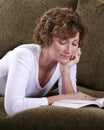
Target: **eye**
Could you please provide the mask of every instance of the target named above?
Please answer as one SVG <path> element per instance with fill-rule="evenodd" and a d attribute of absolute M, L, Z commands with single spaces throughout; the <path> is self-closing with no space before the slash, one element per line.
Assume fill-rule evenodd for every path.
<path fill-rule="evenodd" d="M 60 46 L 61 45 L 63 45 L 67 44 L 66 41 L 59 41 Z"/>
<path fill-rule="evenodd" d="M 74 46 L 78 46 L 79 44 L 79 42 L 73 42 L 72 45 Z"/>

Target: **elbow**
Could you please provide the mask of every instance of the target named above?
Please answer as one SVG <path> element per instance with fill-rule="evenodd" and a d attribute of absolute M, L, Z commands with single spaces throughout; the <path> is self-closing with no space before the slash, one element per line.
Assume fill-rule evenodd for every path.
<path fill-rule="evenodd" d="M 5 103 L 4 106 L 6 113 L 10 116 L 12 116 L 16 114 L 17 113 L 16 109 L 14 112 L 14 106 L 10 103 L 11 104 Z"/>
<path fill-rule="evenodd" d="M 4 102 L 4 106 L 6 113 L 10 116 L 12 116 L 18 113 L 19 113 L 18 106 L 18 102 L 14 102 L 13 100 L 9 101 L 11 100 L 8 100 Z"/>

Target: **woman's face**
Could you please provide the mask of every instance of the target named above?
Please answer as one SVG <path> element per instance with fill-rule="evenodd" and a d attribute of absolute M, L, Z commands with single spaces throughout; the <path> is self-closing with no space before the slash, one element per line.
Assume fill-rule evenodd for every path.
<path fill-rule="evenodd" d="M 52 43 L 49 48 L 49 49 L 51 53 L 52 58 L 56 61 L 64 65 L 65 64 L 69 63 L 70 60 L 72 55 L 74 55 L 76 53 L 79 43 L 79 34 L 78 32 L 74 38 L 70 38 L 66 40 L 67 39 L 62 39 L 54 37 Z"/>

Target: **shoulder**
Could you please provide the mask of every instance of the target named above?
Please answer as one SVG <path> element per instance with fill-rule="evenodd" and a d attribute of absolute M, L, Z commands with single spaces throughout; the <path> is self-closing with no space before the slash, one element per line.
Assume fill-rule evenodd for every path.
<path fill-rule="evenodd" d="M 39 45 L 31 44 L 23 44 L 25 45 L 21 45 L 17 47 L 11 51 L 8 57 L 11 62 L 13 61 L 14 62 L 20 62 L 20 61 L 25 64 L 25 63 L 29 65 L 33 65 L 36 61 L 37 57 L 39 56 L 40 50 L 40 46 Z"/>
<path fill-rule="evenodd" d="M 31 44 L 23 44 L 25 45 L 21 45 L 17 47 L 12 51 L 14 56 L 17 57 L 30 58 L 35 58 L 38 54 L 39 56 L 40 50 L 41 52 L 41 47 L 39 45 Z"/>

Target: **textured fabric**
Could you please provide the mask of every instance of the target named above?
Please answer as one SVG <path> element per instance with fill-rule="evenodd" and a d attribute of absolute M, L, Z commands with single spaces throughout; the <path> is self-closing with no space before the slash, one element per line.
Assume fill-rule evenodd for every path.
<path fill-rule="evenodd" d="M 88 27 L 88 33 L 87 38 L 85 42 L 85 46 L 82 49 L 82 53 L 80 61 L 78 65 L 78 84 L 81 85 L 88 87 L 92 89 L 99 90 L 104 90 L 104 0 L 79 0 L 79 1 L 78 5 L 77 10 Z"/>
<path fill-rule="evenodd" d="M 100 91 L 87 88 L 84 86 L 78 86 L 78 91 L 80 91 L 87 94 L 91 95 L 91 96 L 100 98 L 104 97 L 104 91 Z"/>
<path fill-rule="evenodd" d="M 32 37 L 34 30 L 35 25 L 36 27 L 36 21 L 39 17 L 41 15 L 46 11 L 51 8 L 58 6 L 63 7 L 73 7 L 73 9 L 76 9 L 77 3 L 78 0 L 41 0 L 0 0 L 0 57 L 2 57 L 6 52 L 12 48 L 16 47 L 16 46 L 21 44 L 24 43 L 31 43 L 33 42 Z"/>
<path fill-rule="evenodd" d="M 104 130 L 104 109 L 100 109 L 96 107 L 89 107 L 78 109 L 71 109 L 67 108 L 55 107 L 50 106 L 33 109 L 26 111 L 23 112 L 11 117 L 8 117 L 4 110 L 4 98 L 0 96 L 0 130 L 55 130 Z M 0 57 L 10 49 L 22 43 L 19 42 L 24 42 L 28 43 L 31 42 L 31 35 L 33 32 L 33 28 L 35 25 L 35 21 L 38 16 L 43 12 L 41 8 L 41 6 L 44 10 L 54 5 L 59 5 L 63 6 L 65 5 L 69 7 L 71 1 L 76 5 L 75 1 L 78 1 L 76 0 L 0 0 Z M 99 29 L 104 29 L 104 22 L 100 22 L 100 24 L 97 24 L 98 21 L 102 19 L 103 20 L 101 16 L 103 16 L 103 6 L 100 2 L 104 0 L 99 0 L 96 4 L 96 0 L 79 0 L 79 10 L 81 14 L 89 26 L 90 29 L 90 27 L 94 29 L 95 33 L 90 32 L 88 40 L 85 47 L 84 47 L 82 51 L 83 55 L 81 57 L 81 62 L 79 63 L 78 72 L 78 82 L 84 85 L 77 90 L 80 90 L 96 96 L 101 97 L 103 96 L 103 91 L 96 91 L 92 90 L 85 88 L 85 85 L 87 85 L 91 85 L 90 87 L 93 89 L 95 86 L 92 85 L 91 84 L 93 71 L 96 65 L 97 61 L 98 60 L 93 57 L 93 53 L 96 57 L 96 53 L 103 57 L 103 53 L 99 53 L 103 51 L 104 47 L 102 47 L 103 45 L 102 39 L 104 38 L 101 31 Z M 102 81 L 103 83 L 103 67 L 104 63 L 102 58 L 97 66 L 102 68 L 98 70 L 101 72 L 101 77 L 99 74 L 96 78 L 97 81 L 94 82 L 95 78 L 93 77 L 94 78 L 93 83 L 98 82 L 98 79 Z M 95 46 L 96 37 L 92 40 L 92 34 L 95 35 L 96 33 L 100 33 L 101 32 L 101 42 L 97 41 L 97 45 L 96 44 Z M 57 94 L 57 90 L 54 90 L 48 95 L 52 95 Z M 99 3 L 99 7 L 98 12 L 96 11 L 93 15 L 93 11 L 95 11 L 98 7 L 98 3 Z M 94 58 L 96 60 L 90 63 L 91 59 L 93 59 Z M 95 51 L 96 47 L 97 46 L 97 50 L 101 49 L 99 51 Z M 101 84 L 100 83 L 97 87 L 101 86 Z M 95 6 L 96 5 L 97 6 L 93 7 L 93 2 Z M 94 23 L 94 19 L 97 21 Z M 95 28 L 97 27 L 95 26 L 99 26 L 99 28 Z M 91 43 L 89 42 L 91 39 L 92 41 Z M 91 57 L 88 55 L 91 54 Z M 35 17 L 36 15 L 37 13 L 37 17 Z M 90 15 L 90 19 L 89 17 L 88 15 Z M 92 18 L 93 16 L 93 20 L 92 22 Z M 91 51 L 93 48 L 93 52 Z M 90 72 L 90 77 L 89 75 Z M 103 84 L 102 87 L 104 86 Z"/>
<path fill-rule="evenodd" d="M 96 107 L 88 107 L 77 109 L 66 108 L 62 107 L 58 107 L 50 106 L 39 108 L 28 110 L 11 117 L 5 116 L 3 109 L 3 98 L 0 98 L 0 106 L 0 112 L 2 108 L 2 112 L 0 118 L 0 130 L 24 130 L 22 129 L 29 130 L 67 130 L 104 130 L 104 110 Z"/>

